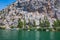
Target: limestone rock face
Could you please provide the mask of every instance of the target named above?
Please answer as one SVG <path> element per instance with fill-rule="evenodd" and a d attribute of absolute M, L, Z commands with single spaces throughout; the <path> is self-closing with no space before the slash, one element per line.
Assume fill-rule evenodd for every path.
<path fill-rule="evenodd" d="M 52 22 L 52 17 L 53 18 L 55 19 L 59 17 L 57 17 L 58 10 L 55 6 L 55 4 L 56 0 L 16 0 L 16 2 L 12 4 L 0 12 L 2 12 L 2 14 L 0 15 L 1 17 L 0 18 L 0 22 L 2 20 L 4 21 L 0 23 L 6 24 L 4 25 L 10 27 L 12 26 L 17 27 L 18 23 L 18 19 L 20 19 L 24 20 L 25 19 L 27 23 L 28 20 L 28 23 L 30 19 L 30 22 L 34 22 L 32 21 L 35 20 L 38 22 L 40 22 L 38 20 L 41 20 L 39 19 L 44 20 L 44 16 L 46 16 L 48 18 L 49 22 Z M 51 20 L 49 20 L 50 18 Z M 1 18 L 2 18 L 2 19 L 1 20 Z M 33 24 L 34 23 L 32 23 L 32 24 Z M 52 24 L 51 23 L 51 25 L 52 25 Z"/>

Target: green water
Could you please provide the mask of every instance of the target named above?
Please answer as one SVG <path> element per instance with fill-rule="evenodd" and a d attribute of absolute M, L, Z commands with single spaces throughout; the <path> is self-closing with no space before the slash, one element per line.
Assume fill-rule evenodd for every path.
<path fill-rule="evenodd" d="M 47 32 L 35 31 L 23 31 L 11 30 L 0 30 L 0 40 L 60 40 L 60 32 Z"/>

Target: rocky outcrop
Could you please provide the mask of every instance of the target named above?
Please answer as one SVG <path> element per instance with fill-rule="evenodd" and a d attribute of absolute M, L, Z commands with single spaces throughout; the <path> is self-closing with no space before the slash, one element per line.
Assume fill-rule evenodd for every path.
<path fill-rule="evenodd" d="M 50 27 L 52 27 L 53 21 L 56 20 L 57 17 L 55 16 L 58 10 L 56 10 L 55 6 L 54 2 L 55 4 L 55 0 L 17 0 L 17 1 L 9 6 L 3 10 L 2 9 L 3 14 L 0 15 L 2 19 L 0 19 L 1 21 L 0 22 L 2 23 L 8 28 L 12 26 L 17 27 L 18 23 L 18 19 L 25 20 L 26 20 L 26 23 L 28 23 L 30 19 L 30 21 L 33 25 L 32 21 L 33 22 L 35 19 L 36 25 L 39 25 L 39 21 L 40 19 L 43 20 L 44 20 L 44 17 L 48 17 L 46 18 L 48 19 L 50 23 Z M 2 22 L 2 20 L 3 20 L 3 21 Z M 24 22 L 24 21 L 23 20 L 23 22 Z"/>

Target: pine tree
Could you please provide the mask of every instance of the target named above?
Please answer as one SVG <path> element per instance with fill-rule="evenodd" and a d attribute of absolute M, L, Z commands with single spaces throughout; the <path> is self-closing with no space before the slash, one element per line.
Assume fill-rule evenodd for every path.
<path fill-rule="evenodd" d="M 36 27 L 36 23 L 37 22 L 33 21 L 33 27 Z"/>
<path fill-rule="evenodd" d="M 54 21 L 53 25 L 54 24 L 53 26 L 56 27 L 60 27 L 60 20 L 56 19 L 58 20 Z"/>
<path fill-rule="evenodd" d="M 44 20 L 40 21 L 40 26 L 43 27 L 49 27 L 50 26 L 50 22 L 48 21 L 47 17 L 44 17 Z"/>
<path fill-rule="evenodd" d="M 18 27 L 21 28 L 23 27 L 23 23 L 20 18 L 18 21 Z"/>

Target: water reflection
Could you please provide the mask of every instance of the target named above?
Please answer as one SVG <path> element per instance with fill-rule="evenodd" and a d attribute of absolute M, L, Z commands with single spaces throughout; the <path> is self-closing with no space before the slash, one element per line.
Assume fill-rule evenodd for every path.
<path fill-rule="evenodd" d="M 47 32 L 35 31 L 28 31 L 18 30 L 20 31 L 14 30 L 0 30 L 0 40 L 58 40 L 56 39 L 60 40 L 60 34 L 59 36 L 60 32 Z"/>
<path fill-rule="evenodd" d="M 50 32 L 50 38 L 51 40 L 55 40 L 55 35 L 54 37 L 55 33 L 56 32 Z"/>
<path fill-rule="evenodd" d="M 14 31 L 8 30 L 0 30 L 0 40 L 16 40 L 17 35 L 18 31 Z"/>
<path fill-rule="evenodd" d="M 38 31 L 36 31 L 35 38 L 35 40 L 39 40 L 40 38 L 40 32 Z"/>

